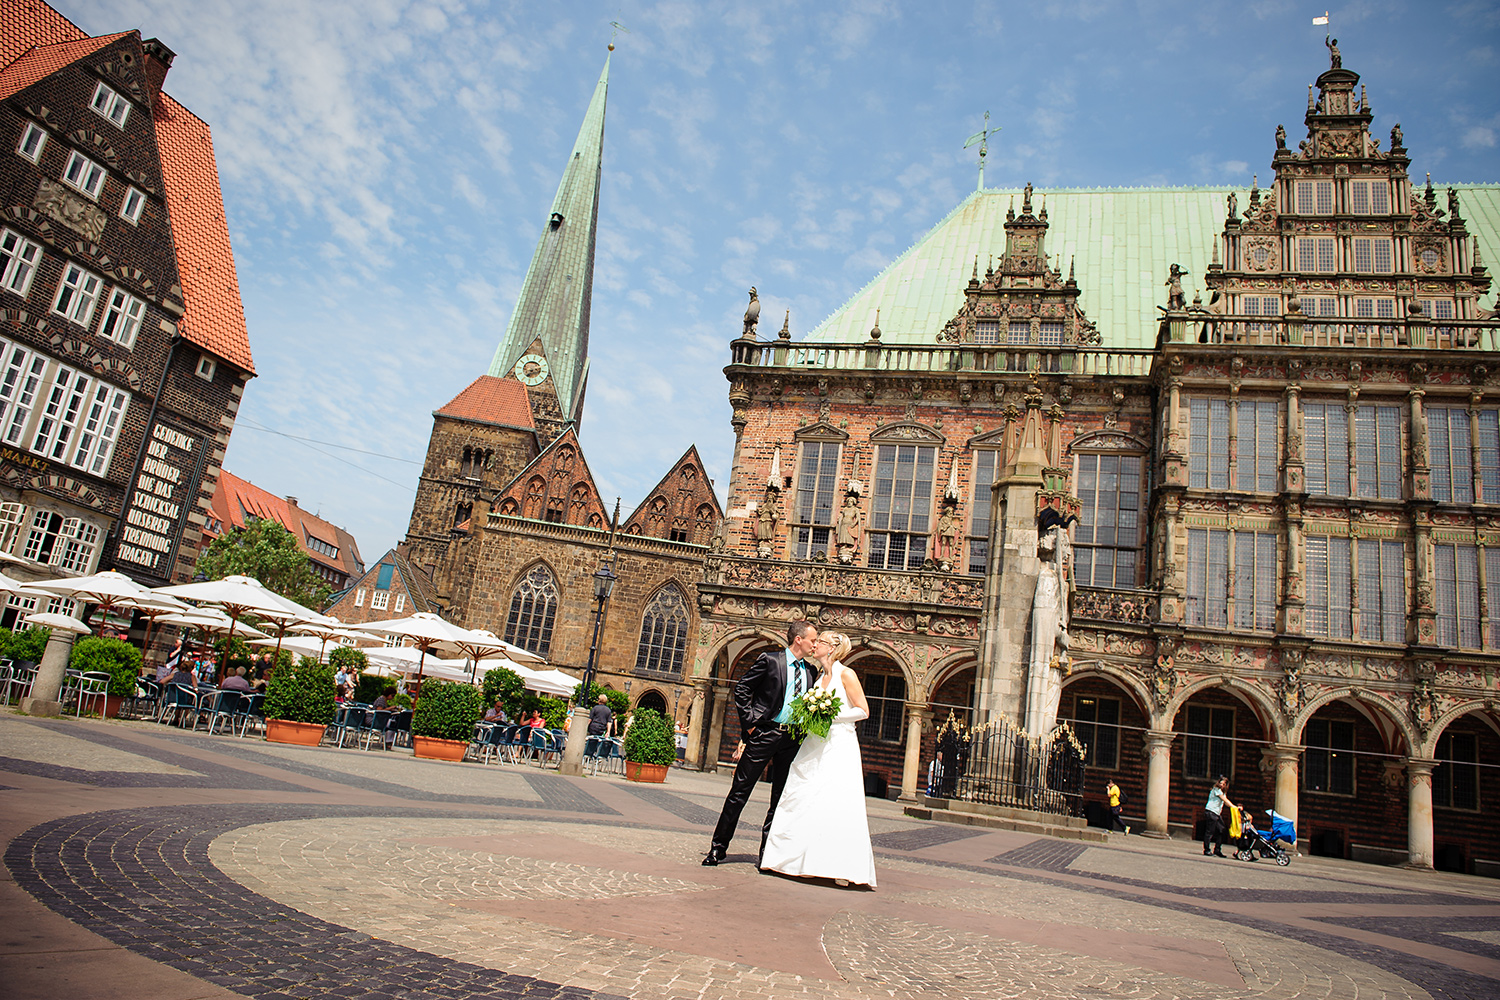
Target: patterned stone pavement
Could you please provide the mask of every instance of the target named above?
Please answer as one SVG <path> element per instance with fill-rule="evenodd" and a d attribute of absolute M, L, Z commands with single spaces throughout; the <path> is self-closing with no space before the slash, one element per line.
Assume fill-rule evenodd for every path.
<path fill-rule="evenodd" d="M 758 874 L 752 864 L 765 788 L 753 800 L 726 864 L 708 870 L 698 863 L 728 777 L 674 771 L 665 786 L 634 786 L 613 775 L 571 780 L 531 765 L 455 765 L 416 761 L 408 753 L 294 748 L 135 723 L 33 720 L 0 711 L 0 826 L 7 878 L 0 889 L 0 994 L 81 1000 L 88 997 L 737 998 L 1119 997 L 1140 998 L 1491 998 L 1500 991 L 1500 886 L 1492 881 L 1299 857 L 1290 868 L 1203 859 L 1194 844 L 1115 837 L 1106 847 L 905 820 L 894 803 L 869 803 L 882 885 L 876 893 Z"/>

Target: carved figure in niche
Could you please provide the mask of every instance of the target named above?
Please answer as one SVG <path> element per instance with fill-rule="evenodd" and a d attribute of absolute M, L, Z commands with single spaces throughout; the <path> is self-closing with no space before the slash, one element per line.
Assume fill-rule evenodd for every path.
<path fill-rule="evenodd" d="M 1393 149 L 1402 147 L 1404 139 L 1401 127 L 1399 123 L 1393 126 L 1390 136 L 1390 144 Z"/>
<path fill-rule="evenodd" d="M 857 494 L 850 493 L 845 496 L 844 505 L 839 514 L 835 526 L 835 538 L 837 558 L 841 564 L 851 565 L 859 551 L 862 532 L 863 515 Z"/>
<path fill-rule="evenodd" d="M 779 497 L 780 490 L 768 485 L 764 500 L 760 507 L 755 524 L 755 535 L 757 542 L 757 555 L 761 558 L 767 558 L 771 556 L 778 523 L 781 515 Z"/>
<path fill-rule="evenodd" d="M 1186 273 L 1179 264 L 1173 263 L 1170 267 L 1169 279 L 1164 284 L 1169 287 L 1169 295 L 1168 310 L 1181 310 L 1185 308 L 1186 302 L 1180 278 Z"/>
<path fill-rule="evenodd" d="M 945 498 L 942 511 L 937 520 L 933 538 L 933 560 L 945 572 L 951 572 L 956 544 L 956 502 Z"/>
<path fill-rule="evenodd" d="M 1325 45 L 1329 50 L 1332 69 L 1342 69 L 1341 54 L 1338 45 L 1338 41 L 1325 34 Z"/>
<path fill-rule="evenodd" d="M 1284 150 L 1287 148 L 1286 143 L 1286 132 L 1283 124 L 1278 124 L 1275 134 L 1276 144 L 1278 150 Z"/>
<path fill-rule="evenodd" d="M 1055 523 L 1045 528 L 1039 544 L 1039 554 L 1043 561 L 1034 596 L 1032 610 L 1032 644 L 1027 674 L 1026 729 L 1029 734 L 1044 736 L 1055 726 L 1060 701 L 1063 675 L 1068 669 L 1071 546 L 1066 527 Z"/>

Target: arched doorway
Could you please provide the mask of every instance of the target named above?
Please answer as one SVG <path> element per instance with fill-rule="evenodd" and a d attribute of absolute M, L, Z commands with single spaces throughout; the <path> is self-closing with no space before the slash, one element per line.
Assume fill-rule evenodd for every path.
<path fill-rule="evenodd" d="M 1340 697 L 1318 707 L 1302 726 L 1300 741 L 1304 747 L 1299 768 L 1298 833 L 1310 854 L 1397 864 L 1409 857 L 1408 798 L 1403 761 L 1412 751 L 1395 718 L 1374 702 L 1354 697 Z"/>
<path fill-rule="evenodd" d="M 1149 711 L 1135 693 L 1117 679 L 1097 669 L 1078 669 L 1063 684 L 1058 721 L 1069 724 L 1084 749 L 1084 792 L 1085 812 L 1091 825 L 1108 826 L 1110 819 L 1106 791 L 1109 782 L 1114 781 L 1122 791 L 1125 823 L 1144 829 L 1147 784 L 1144 734 L 1149 728 Z"/>
<path fill-rule="evenodd" d="M 1435 739 L 1433 755 L 1438 762 L 1432 773 L 1434 867 L 1441 870 L 1493 876 L 1498 866 L 1484 860 L 1500 856 L 1500 835 L 1485 813 L 1493 814 L 1493 803 L 1500 800 L 1500 769 L 1488 763 L 1500 757 L 1500 712 L 1477 706 L 1450 721 Z"/>
<path fill-rule="evenodd" d="M 655 689 L 651 689 L 642 694 L 636 706 L 637 710 L 652 709 L 667 716 L 667 707 L 666 700 L 663 694 Z"/>

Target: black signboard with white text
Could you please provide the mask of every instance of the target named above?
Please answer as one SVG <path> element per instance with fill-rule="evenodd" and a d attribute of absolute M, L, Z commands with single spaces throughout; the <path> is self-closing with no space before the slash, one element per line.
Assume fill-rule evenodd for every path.
<path fill-rule="evenodd" d="M 151 429 L 135 481 L 130 485 L 123 522 L 118 529 L 114 560 L 121 569 L 134 570 L 165 580 L 170 579 L 185 520 L 196 502 L 206 440 L 203 435 L 187 432 L 159 421 Z"/>

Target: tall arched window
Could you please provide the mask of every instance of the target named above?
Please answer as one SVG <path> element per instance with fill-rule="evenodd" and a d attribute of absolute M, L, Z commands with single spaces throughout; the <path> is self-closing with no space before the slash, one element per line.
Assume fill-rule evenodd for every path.
<path fill-rule="evenodd" d="M 682 591 L 674 585 L 669 584 L 660 590 L 645 611 L 639 643 L 636 670 L 681 673 L 686 648 L 689 619 L 686 602 Z"/>
<path fill-rule="evenodd" d="M 514 591 L 505 629 L 505 640 L 544 657 L 548 655 L 558 599 L 558 591 L 552 574 L 544 565 L 538 564 L 529 571 Z"/>

